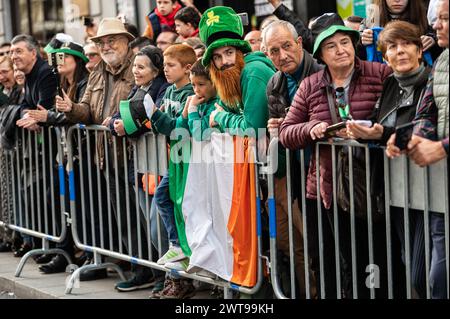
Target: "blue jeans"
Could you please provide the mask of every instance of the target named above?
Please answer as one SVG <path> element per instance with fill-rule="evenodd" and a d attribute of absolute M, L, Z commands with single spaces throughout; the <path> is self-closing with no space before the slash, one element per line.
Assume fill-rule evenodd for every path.
<path fill-rule="evenodd" d="M 154 202 L 166 229 L 168 237 L 169 242 L 174 245 L 179 246 L 179 240 L 175 221 L 174 210 L 174 205 L 170 198 L 169 187 L 169 178 L 168 173 L 162 178 L 160 183 L 156 189 L 154 197 Z"/>
<path fill-rule="evenodd" d="M 159 242 L 157 229 L 157 212 L 156 205 L 154 205 L 153 196 L 146 194 L 142 188 L 139 188 L 139 204 L 142 211 L 146 217 L 148 223 L 150 223 L 150 230 L 151 242 L 155 250 L 158 251 L 158 246 Z M 167 233 L 165 227 L 161 223 L 160 219 L 161 247 L 161 256 L 168 250 L 168 238 Z M 147 217 L 146 208 L 146 196 L 148 197 L 149 209 L 150 207 L 149 213 L 149 217 Z M 148 230 L 146 227 L 146 231 Z"/>
<path fill-rule="evenodd" d="M 435 213 L 430 213 L 430 225 L 432 244 L 432 257 L 430 271 L 430 275 L 431 297 L 434 299 L 447 299 L 447 282 L 446 259 L 445 236 L 445 220 L 443 214 Z"/>

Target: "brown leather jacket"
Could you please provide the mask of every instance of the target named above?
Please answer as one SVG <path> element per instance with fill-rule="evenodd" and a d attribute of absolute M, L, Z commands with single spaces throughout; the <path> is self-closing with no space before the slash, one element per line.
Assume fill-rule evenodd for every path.
<path fill-rule="evenodd" d="M 132 71 L 134 56 L 133 52 L 130 48 L 120 69 L 114 72 L 103 60 L 99 63 L 90 75 L 85 93 L 80 103 L 74 103 L 71 112 L 66 113 L 67 118 L 71 123 L 94 124 L 101 125 L 104 119 L 118 112 L 119 108 L 119 104 L 121 100 L 126 100 L 130 91 L 134 85 L 134 78 Z M 103 170 L 104 162 L 104 154 L 103 139 L 100 135 L 98 140 L 97 149 L 99 156 L 99 166 Z M 103 113 L 105 94 L 107 89 L 112 89 L 112 93 L 108 102 L 110 106 L 108 114 L 103 117 Z M 119 163 L 122 162 L 123 153 L 121 152 L 123 148 L 119 138 L 117 147 Z M 114 79 L 112 88 L 107 88 L 108 73 L 112 74 Z M 112 140 L 109 138 L 109 143 L 112 149 Z M 108 155 L 112 156 L 111 151 Z"/>

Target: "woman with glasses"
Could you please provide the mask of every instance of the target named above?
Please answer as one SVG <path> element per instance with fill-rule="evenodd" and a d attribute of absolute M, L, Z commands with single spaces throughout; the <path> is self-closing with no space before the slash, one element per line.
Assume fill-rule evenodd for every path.
<path fill-rule="evenodd" d="M 13 65 L 11 59 L 6 55 L 0 56 L 0 84 L 4 87 L 0 92 L 0 118 L 3 118 L 2 113 L 9 105 L 16 105 L 20 104 L 23 98 L 23 82 L 19 83 L 15 77 Z M 7 197 L 10 192 L 7 191 L 11 184 L 11 174 L 7 174 L 9 168 L 5 167 L 6 161 L 2 148 L 0 149 L 0 200 L 1 204 L 0 209 L 0 220 L 3 221 L 8 222 L 12 216 L 12 203 L 13 199 L 11 197 Z M 19 233 L 14 233 L 7 229 L 0 228 L 0 252 L 5 252 L 14 251 L 19 248 L 18 245 L 21 240 L 21 237 Z"/>
<path fill-rule="evenodd" d="M 9 56 L 0 56 L 0 83 L 2 87 L 0 94 L 0 106 L 5 105 L 19 104 L 23 86 L 23 83 L 21 87 L 17 82 L 14 75 L 14 67 L 12 62 Z"/>

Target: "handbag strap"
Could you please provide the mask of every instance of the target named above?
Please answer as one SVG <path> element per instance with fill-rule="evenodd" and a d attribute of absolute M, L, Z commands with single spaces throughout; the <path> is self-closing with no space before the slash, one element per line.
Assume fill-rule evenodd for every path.
<path fill-rule="evenodd" d="M 335 103 L 332 92 L 330 86 L 327 86 L 326 89 L 327 96 L 329 109 L 331 117 L 333 124 L 339 123 L 338 122 L 338 120 L 336 110 Z"/>

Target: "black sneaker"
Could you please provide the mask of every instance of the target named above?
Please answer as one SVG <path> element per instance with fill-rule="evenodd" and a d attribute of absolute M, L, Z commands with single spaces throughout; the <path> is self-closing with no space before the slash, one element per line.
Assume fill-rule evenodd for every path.
<path fill-rule="evenodd" d="M 6 242 L 2 242 L 1 244 L 0 242 L 0 252 L 11 252 L 12 250 L 12 245 L 10 243 Z"/>
<path fill-rule="evenodd" d="M 120 282 L 115 285 L 115 287 L 118 291 L 123 292 L 135 291 L 136 290 L 151 288 L 151 287 L 155 286 L 155 281 L 151 278 L 148 280 L 143 280 L 138 278 L 138 276 L 134 276 L 129 280 Z"/>
<path fill-rule="evenodd" d="M 80 274 L 80 276 L 79 280 L 82 281 L 89 281 L 107 278 L 107 273 L 106 269 L 92 269 L 94 270 L 89 270 L 84 272 Z"/>

